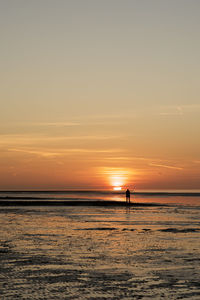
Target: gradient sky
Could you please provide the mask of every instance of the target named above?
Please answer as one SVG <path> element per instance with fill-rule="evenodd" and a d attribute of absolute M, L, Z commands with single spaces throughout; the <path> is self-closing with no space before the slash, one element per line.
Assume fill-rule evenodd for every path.
<path fill-rule="evenodd" d="M 110 188 L 118 185 L 137 189 L 200 189 L 200 37 L 200 0 L 142 0 L 28 0 L 0 0 L 0 35 L 1 41 L 0 60 L 1 64 L 0 73 L 1 79 L 0 102 L 0 189 L 54 189 L 77 188 Z"/>

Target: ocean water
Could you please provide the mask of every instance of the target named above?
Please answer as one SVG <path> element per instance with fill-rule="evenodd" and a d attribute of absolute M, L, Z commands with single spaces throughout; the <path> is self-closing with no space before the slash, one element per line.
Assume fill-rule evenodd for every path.
<path fill-rule="evenodd" d="M 124 194 L 120 193 L 90 191 L 68 192 L 0 192 L 0 202 L 12 201 L 12 205 L 0 205 L 0 299 L 7 299 L 168 299 L 200 299 L 200 194 L 184 193 L 139 193 L 132 196 L 132 202 L 151 204 L 152 205 L 129 207 L 117 206 L 88 206 L 86 201 L 124 200 Z M 34 201 L 83 201 L 83 205 L 71 206 L 58 206 L 54 205 L 38 206 L 15 205 L 15 200 Z"/>

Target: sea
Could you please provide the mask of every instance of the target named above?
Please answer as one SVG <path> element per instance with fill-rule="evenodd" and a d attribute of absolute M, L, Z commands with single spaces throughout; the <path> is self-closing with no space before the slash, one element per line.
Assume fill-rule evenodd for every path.
<path fill-rule="evenodd" d="M 121 205 L 125 200 L 124 191 L 85 191 L 69 190 L 67 191 L 0 191 L 0 299 L 110 299 L 200 299 L 200 192 L 182 191 L 159 191 L 139 192 L 131 194 L 131 205 Z"/>

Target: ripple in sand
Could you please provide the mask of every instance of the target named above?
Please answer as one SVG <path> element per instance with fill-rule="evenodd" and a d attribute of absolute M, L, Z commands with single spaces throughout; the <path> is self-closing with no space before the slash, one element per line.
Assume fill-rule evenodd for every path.
<path fill-rule="evenodd" d="M 161 229 L 158 231 L 165 232 L 180 233 L 187 233 L 196 232 L 200 232 L 200 229 L 196 228 L 186 228 L 182 229 L 174 228 L 167 228 L 165 229 Z"/>

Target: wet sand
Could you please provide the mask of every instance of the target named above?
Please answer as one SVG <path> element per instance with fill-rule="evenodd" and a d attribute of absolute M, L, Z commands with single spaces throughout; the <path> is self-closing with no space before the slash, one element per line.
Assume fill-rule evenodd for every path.
<path fill-rule="evenodd" d="M 63 199 L 62 201 L 56 200 L 57 201 L 49 200 L 44 200 L 46 199 L 40 200 L 32 198 L 31 200 L 26 198 L 22 200 L 11 200 L 7 198 L 7 200 L 0 200 L 0 206 L 106 206 L 116 206 L 131 207 L 150 206 L 148 207 L 157 206 L 167 206 L 164 204 L 153 203 L 149 203 L 135 202 L 127 203 L 123 201 L 106 200 L 102 200 L 98 201 L 92 200 L 87 201 L 81 200 L 64 201 Z"/>
<path fill-rule="evenodd" d="M 135 196 L 129 206 L 124 200 L 124 195 L 98 192 L 19 192 L 13 193 L 7 192 L 0 195 L 0 278 L 1 284 L 0 289 L 1 299 L 11 300 L 16 299 L 78 299 L 101 300 L 106 299 L 113 300 L 124 299 L 128 300 L 137 299 L 186 299 L 199 300 L 200 296 L 200 220 L 200 197 L 189 194 L 185 195 L 148 194 Z"/>
<path fill-rule="evenodd" d="M 100 300 L 105 299 L 113 300 L 124 299 L 191 299 L 198 300 L 200 296 L 200 285 L 199 281 L 200 275 L 200 251 L 199 247 L 200 239 L 200 212 L 199 207 L 141 206 L 136 207 L 112 206 L 78 206 L 68 206 L 0 207 L 0 261 L 1 299 L 48 299 L 96 299 Z"/>

